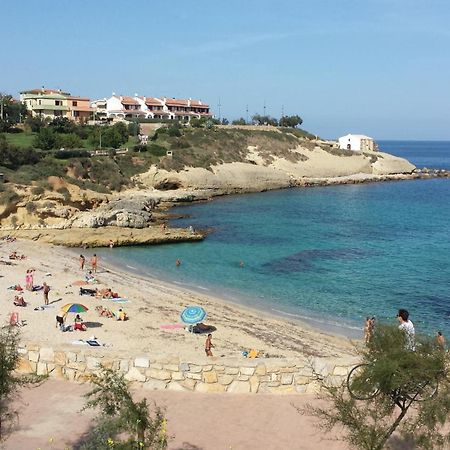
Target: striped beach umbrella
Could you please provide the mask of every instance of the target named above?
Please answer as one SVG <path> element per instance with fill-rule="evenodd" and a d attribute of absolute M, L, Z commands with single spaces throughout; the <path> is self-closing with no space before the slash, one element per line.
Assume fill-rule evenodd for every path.
<path fill-rule="evenodd" d="M 77 303 L 70 303 L 65 305 L 60 309 L 68 313 L 82 313 L 88 311 L 88 308 L 85 306 L 81 304 Z"/>
<path fill-rule="evenodd" d="M 202 307 L 198 306 L 187 306 L 181 314 L 180 317 L 183 322 L 187 324 L 193 325 L 203 321 L 206 318 L 207 314 L 205 310 Z"/>

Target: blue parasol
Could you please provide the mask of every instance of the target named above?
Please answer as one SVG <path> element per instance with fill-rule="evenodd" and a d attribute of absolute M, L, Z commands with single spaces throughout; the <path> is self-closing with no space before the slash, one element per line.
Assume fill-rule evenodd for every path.
<path fill-rule="evenodd" d="M 181 313 L 180 317 L 183 322 L 187 324 L 193 325 L 203 321 L 206 318 L 207 314 L 206 312 L 202 307 L 198 306 L 189 306 L 185 308 L 185 310 Z"/>

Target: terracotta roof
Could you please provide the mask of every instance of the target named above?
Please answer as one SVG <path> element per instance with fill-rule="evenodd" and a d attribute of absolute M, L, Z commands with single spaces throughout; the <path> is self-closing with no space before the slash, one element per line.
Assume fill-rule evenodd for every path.
<path fill-rule="evenodd" d="M 92 108 L 88 106 L 70 106 L 69 110 L 80 111 L 89 112 L 94 111 L 94 108 Z"/>
<path fill-rule="evenodd" d="M 139 105 L 139 102 L 132 97 L 126 96 L 119 97 L 119 98 L 122 104 Z"/>
<path fill-rule="evenodd" d="M 90 101 L 90 99 L 88 98 L 76 96 L 68 96 L 67 99 L 73 100 L 86 101 Z"/>
<path fill-rule="evenodd" d="M 163 103 L 161 99 L 150 97 L 146 97 L 145 102 L 146 105 L 159 106 L 163 107 L 162 103 Z"/>
<path fill-rule="evenodd" d="M 61 89 L 51 89 L 43 88 L 39 88 L 37 89 L 33 89 L 20 92 L 22 93 L 26 93 L 37 94 L 41 93 L 42 94 L 59 94 L 70 95 L 70 93 L 62 91 Z"/>
<path fill-rule="evenodd" d="M 191 107 L 198 107 L 209 108 L 209 105 L 207 104 L 205 104 L 198 100 L 191 100 Z"/>
<path fill-rule="evenodd" d="M 166 105 L 177 106 L 175 105 L 184 106 L 188 106 L 188 100 L 182 99 L 167 99 L 166 101 Z"/>

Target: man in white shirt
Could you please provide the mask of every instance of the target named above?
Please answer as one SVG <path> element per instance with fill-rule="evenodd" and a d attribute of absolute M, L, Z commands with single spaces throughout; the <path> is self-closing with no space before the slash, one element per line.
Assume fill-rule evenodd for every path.
<path fill-rule="evenodd" d="M 399 309 L 397 316 L 398 321 L 400 322 L 399 329 L 405 333 L 406 337 L 406 349 L 413 351 L 415 350 L 415 333 L 414 324 L 409 319 L 409 312 L 404 309 Z"/>

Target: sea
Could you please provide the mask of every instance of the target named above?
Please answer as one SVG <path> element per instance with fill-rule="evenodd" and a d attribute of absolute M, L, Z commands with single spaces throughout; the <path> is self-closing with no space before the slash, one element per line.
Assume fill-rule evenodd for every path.
<path fill-rule="evenodd" d="M 209 202 L 177 207 L 172 211 L 183 218 L 170 221 L 172 226 L 209 230 L 209 234 L 203 242 L 105 249 L 97 253 L 108 262 L 121 266 L 128 271 L 176 284 L 184 289 L 191 290 L 294 320 L 300 320 L 324 331 L 349 337 L 359 337 L 366 316 L 375 316 L 378 321 L 395 324 L 397 309 L 407 308 L 418 332 L 433 335 L 439 330 L 450 338 L 450 179 L 430 179 L 305 188 L 293 188 L 259 193 L 218 197 Z M 450 169 L 450 142 L 424 141 L 379 141 L 380 150 L 406 158 L 418 167 Z M 179 267 L 175 263 L 178 258 L 182 262 Z"/>

